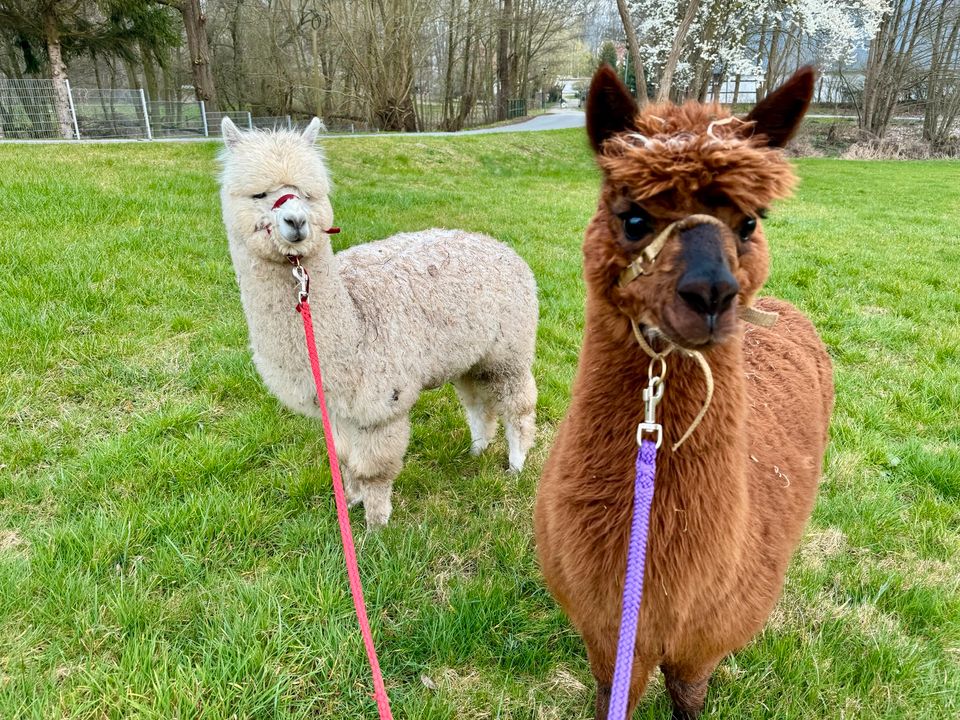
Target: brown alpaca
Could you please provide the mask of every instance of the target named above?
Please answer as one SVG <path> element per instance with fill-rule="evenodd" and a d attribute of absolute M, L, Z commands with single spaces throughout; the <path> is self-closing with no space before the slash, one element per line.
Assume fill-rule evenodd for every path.
<path fill-rule="evenodd" d="M 658 458 L 630 700 L 631 714 L 655 667 L 662 668 L 676 718 L 696 718 L 703 708 L 709 678 L 722 657 L 747 643 L 762 627 L 781 592 L 786 568 L 814 504 L 833 401 L 831 362 L 812 324 L 794 307 L 777 299 L 760 299 L 755 307 L 780 314 L 772 330 L 746 326 L 737 316 L 752 304 L 768 273 L 768 248 L 759 220 L 772 200 L 789 194 L 795 178 L 780 149 L 794 132 L 809 104 L 815 73 L 803 68 L 741 121 L 714 104 L 656 105 L 641 112 L 611 69 L 604 67 L 593 78 L 587 105 L 587 129 L 604 177 L 598 208 L 585 233 L 584 264 L 587 294 L 584 340 L 570 405 L 542 474 L 535 509 L 536 543 L 546 583 L 584 639 L 597 687 L 596 720 L 605 720 L 614 665 L 632 507 L 637 425 L 645 416 L 641 391 L 647 386 L 649 358 L 631 335 L 631 318 L 657 353 L 673 346 L 657 418 L 665 432 Z M 680 448 L 672 449 L 705 404 L 706 376 L 687 351 L 699 350 L 711 368 L 715 386 L 713 400 L 700 425 Z M 683 219 L 667 233 L 661 252 L 637 279 L 621 283 L 621 274 L 666 227 Z"/>

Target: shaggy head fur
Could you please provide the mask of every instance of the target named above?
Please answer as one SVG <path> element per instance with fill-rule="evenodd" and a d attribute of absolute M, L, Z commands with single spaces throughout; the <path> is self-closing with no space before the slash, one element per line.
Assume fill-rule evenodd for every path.
<path fill-rule="evenodd" d="M 226 148 L 222 151 L 221 198 L 223 215 L 231 241 L 243 242 L 250 254 L 261 259 L 283 262 L 288 255 L 310 256 L 319 246 L 330 241 L 324 230 L 333 223 L 333 212 L 329 197 L 331 185 L 322 152 L 314 145 L 322 123 L 316 117 L 303 132 L 285 130 L 240 132 L 229 118 L 224 118 L 221 125 Z M 289 193 L 296 196 L 275 208 L 277 201 Z"/>
<path fill-rule="evenodd" d="M 694 103 L 653 105 L 640 112 L 612 70 L 605 68 L 596 73 L 588 102 L 588 132 L 604 175 L 598 211 L 589 226 L 585 248 L 585 270 L 588 283 L 603 294 L 606 300 L 643 324 L 651 334 L 661 334 L 680 346 L 700 348 L 731 339 L 735 335 L 737 307 L 750 305 L 768 274 L 768 251 L 761 220 L 773 200 L 787 196 L 795 184 L 795 175 L 776 143 L 785 143 L 801 120 L 813 82 L 813 70 L 803 70 L 741 121 L 718 106 Z M 650 277 L 620 289 L 617 282 L 620 273 L 668 224 L 697 212 L 719 217 L 725 227 L 676 229 L 655 263 Z M 716 298 L 715 312 L 703 312 L 711 303 L 710 279 L 722 278 L 730 296 Z M 686 276 L 692 286 L 685 291 L 682 280 Z"/>

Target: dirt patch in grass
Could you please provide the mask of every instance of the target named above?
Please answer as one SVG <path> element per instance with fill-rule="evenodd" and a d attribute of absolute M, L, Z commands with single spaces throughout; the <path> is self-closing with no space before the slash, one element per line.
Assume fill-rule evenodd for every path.
<path fill-rule="evenodd" d="M 824 530 L 809 529 L 800 549 L 799 556 L 804 565 L 812 569 L 822 568 L 827 560 L 845 551 L 848 546 L 846 537 L 843 532 L 835 528 L 828 528 Z"/>
<path fill-rule="evenodd" d="M 17 530 L 0 530 L 0 554 L 15 553 L 19 554 L 25 552 L 28 547 L 28 542 Z"/>

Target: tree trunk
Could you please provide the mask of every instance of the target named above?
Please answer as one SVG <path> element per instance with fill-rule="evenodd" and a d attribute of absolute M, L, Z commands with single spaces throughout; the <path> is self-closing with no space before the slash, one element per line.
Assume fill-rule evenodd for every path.
<path fill-rule="evenodd" d="M 143 68 L 144 81 L 150 101 L 156 101 L 161 100 L 154 59 L 150 51 L 141 41 L 140 45 L 142 69 Z"/>
<path fill-rule="evenodd" d="M 640 56 L 639 47 L 635 29 L 631 20 L 626 0 L 617 0 L 617 5 L 621 20 L 627 40 L 628 52 L 633 64 L 636 83 L 636 98 L 640 107 L 645 106 L 648 101 L 645 75 L 642 60 Z"/>
<path fill-rule="evenodd" d="M 451 118 L 453 111 L 453 75 L 455 62 L 454 55 L 456 26 L 459 14 L 457 0 L 450 0 L 446 52 L 446 63 L 443 94 L 442 113 L 440 128 L 448 131 L 451 127 Z"/>
<path fill-rule="evenodd" d="M 506 120 L 509 113 L 509 102 L 513 84 L 510 69 L 509 55 L 510 29 L 513 13 L 513 0 L 502 0 L 498 29 L 497 66 L 497 79 L 499 87 L 497 102 L 497 120 Z"/>
<path fill-rule="evenodd" d="M 50 65 L 50 70 L 53 83 L 53 97 L 58 129 L 60 136 L 66 139 L 74 138 L 74 131 L 69 98 L 67 69 L 62 58 L 59 30 L 57 26 L 57 20 L 52 4 L 44 4 L 42 18 L 45 42 Z"/>
<path fill-rule="evenodd" d="M 680 56 L 690 27 L 696 15 L 699 5 L 699 0 L 689 0 L 684 16 L 676 33 L 665 65 L 657 95 L 657 102 L 664 102 L 669 101 L 672 88 L 673 79 Z"/>
<path fill-rule="evenodd" d="M 190 55 L 192 78 L 195 90 L 196 98 L 204 102 L 208 111 L 214 111 L 218 109 L 217 97 L 211 64 L 209 44 L 206 32 L 206 16 L 203 12 L 199 0 L 184 0 L 176 7 L 181 13 L 185 28 L 188 48 Z"/>

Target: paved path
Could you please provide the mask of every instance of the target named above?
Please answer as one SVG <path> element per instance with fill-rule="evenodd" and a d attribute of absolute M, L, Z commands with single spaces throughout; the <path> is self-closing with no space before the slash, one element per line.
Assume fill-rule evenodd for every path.
<path fill-rule="evenodd" d="M 407 133 L 337 133 L 320 136 L 322 141 L 343 137 L 367 137 L 388 136 L 392 137 L 407 136 L 450 136 L 551 130 L 584 127 L 585 123 L 585 115 L 581 110 L 551 110 L 542 115 L 510 124 L 451 132 L 433 131 L 429 132 Z"/>
<path fill-rule="evenodd" d="M 508 125 L 470 130 L 461 131 L 453 134 L 485 134 L 489 133 L 552 130 L 582 127 L 585 125 L 585 114 L 579 110 L 551 110 L 546 113 L 521 122 Z"/>

